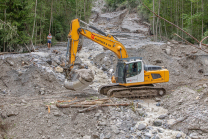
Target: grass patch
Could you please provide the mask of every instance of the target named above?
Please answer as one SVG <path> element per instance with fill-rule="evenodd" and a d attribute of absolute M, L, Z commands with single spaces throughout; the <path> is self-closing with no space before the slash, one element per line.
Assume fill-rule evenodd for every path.
<path fill-rule="evenodd" d="M 133 112 L 136 112 L 136 108 L 133 102 L 132 102 L 130 106 Z"/>
<path fill-rule="evenodd" d="M 197 90 L 198 94 L 199 93 L 204 89 L 202 88 L 198 89 Z"/>

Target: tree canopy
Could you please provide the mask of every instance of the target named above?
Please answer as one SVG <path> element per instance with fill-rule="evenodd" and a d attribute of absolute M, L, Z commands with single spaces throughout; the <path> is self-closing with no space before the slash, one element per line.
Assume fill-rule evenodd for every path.
<path fill-rule="evenodd" d="M 90 16 L 92 4 L 92 0 L 0 0 L 1 5 L 0 8 L 0 51 L 8 51 L 17 50 L 19 46 L 29 46 L 33 44 L 42 44 L 46 43 L 46 39 L 49 32 L 54 36 L 53 39 L 59 41 L 65 41 L 69 32 L 70 26 L 70 21 L 75 18 L 80 18 L 87 22 Z"/>

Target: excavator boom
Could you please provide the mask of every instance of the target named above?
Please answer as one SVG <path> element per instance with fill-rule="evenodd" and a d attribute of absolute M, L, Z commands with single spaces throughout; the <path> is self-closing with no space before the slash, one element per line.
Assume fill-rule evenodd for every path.
<path fill-rule="evenodd" d="M 70 54 L 69 61 L 70 59 L 70 64 L 73 64 L 75 60 L 78 46 L 79 40 L 79 36 L 82 35 L 87 38 L 99 44 L 115 53 L 119 59 L 122 58 L 128 58 L 128 55 L 126 50 L 124 46 L 112 36 L 106 34 L 100 30 L 94 27 L 87 24 L 88 26 L 89 27 L 103 34 L 104 36 L 94 33 L 84 28 L 82 28 L 80 27 L 80 23 L 79 19 L 74 19 L 71 23 L 71 30 L 68 35 L 69 38 L 71 39 L 70 44 Z"/>

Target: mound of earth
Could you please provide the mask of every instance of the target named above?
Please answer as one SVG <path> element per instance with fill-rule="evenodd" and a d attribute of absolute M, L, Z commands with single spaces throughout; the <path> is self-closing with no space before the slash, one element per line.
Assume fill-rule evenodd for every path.
<path fill-rule="evenodd" d="M 189 85 L 183 86 L 180 87 L 175 90 L 172 90 L 172 92 L 166 96 L 164 98 L 162 103 L 164 108 L 167 108 L 169 112 L 169 116 L 170 120 L 174 123 L 171 127 L 173 129 L 182 131 L 187 134 L 192 138 L 207 138 L 208 134 L 208 120 L 207 122 L 208 110 L 207 108 L 208 104 L 208 94 L 207 79 L 203 79 L 200 81 L 196 82 Z M 177 121 L 177 119 L 182 119 L 181 121 Z"/>

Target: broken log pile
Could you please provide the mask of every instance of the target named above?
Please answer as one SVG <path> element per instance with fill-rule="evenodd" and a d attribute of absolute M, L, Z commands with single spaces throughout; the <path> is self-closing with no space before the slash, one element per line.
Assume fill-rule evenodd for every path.
<path fill-rule="evenodd" d="M 128 106 L 132 104 L 128 103 L 120 103 L 116 104 L 109 98 L 100 99 L 92 100 L 77 100 L 77 98 L 73 98 L 75 99 L 64 101 L 60 101 L 59 99 L 56 103 L 56 107 L 61 108 L 85 108 L 81 110 L 78 110 L 79 113 L 90 111 L 95 109 L 99 107 L 103 107 L 114 106 Z M 49 114 L 50 112 L 50 106 L 47 105 L 48 111 Z"/>

